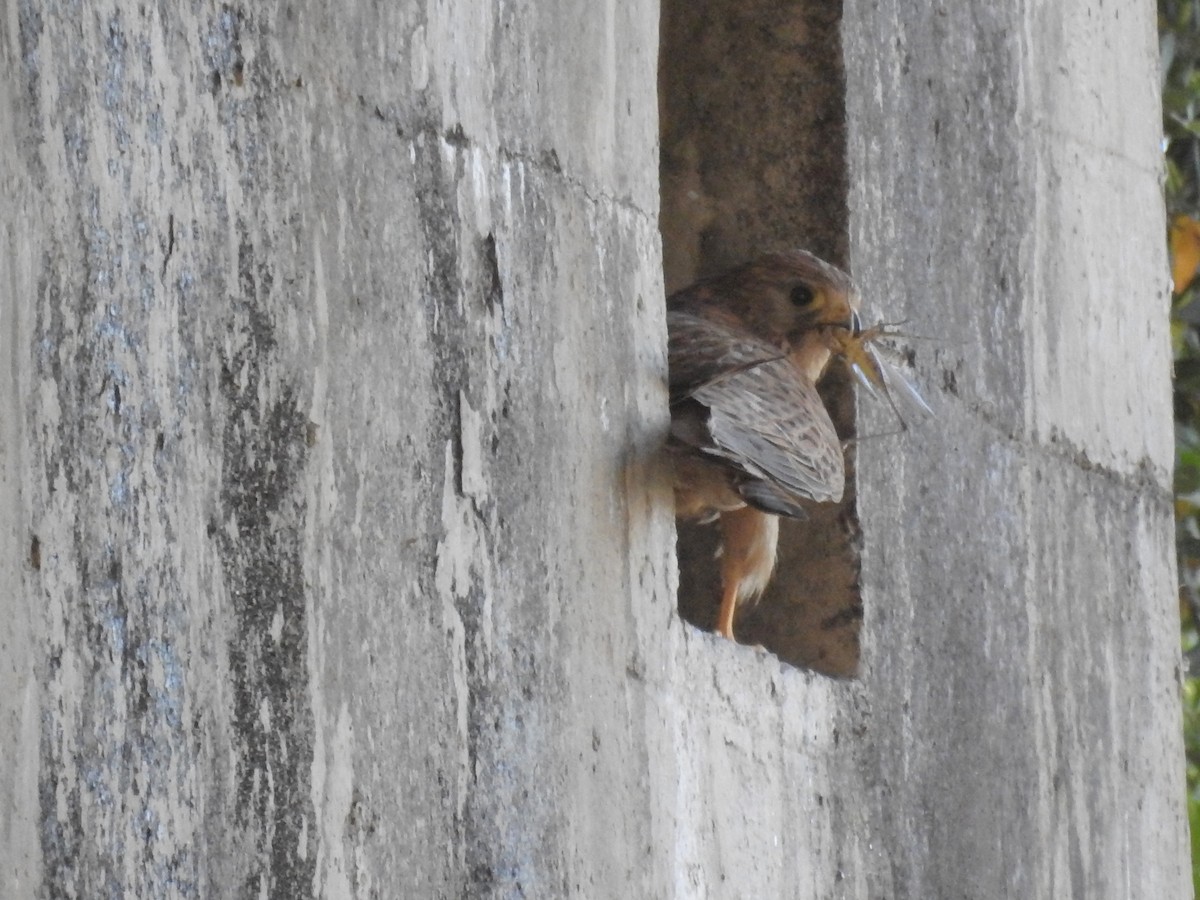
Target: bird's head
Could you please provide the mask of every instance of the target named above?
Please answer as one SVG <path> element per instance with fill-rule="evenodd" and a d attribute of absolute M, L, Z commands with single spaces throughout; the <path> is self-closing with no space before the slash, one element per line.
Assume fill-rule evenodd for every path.
<path fill-rule="evenodd" d="M 849 276 L 838 268 L 805 251 L 796 250 L 764 255 L 751 262 L 716 277 L 702 281 L 672 296 L 669 304 L 674 308 L 703 307 L 706 314 L 730 318 L 756 335 L 780 346 L 795 347 L 809 334 L 829 326 L 850 327 L 859 305 L 859 300 Z"/>

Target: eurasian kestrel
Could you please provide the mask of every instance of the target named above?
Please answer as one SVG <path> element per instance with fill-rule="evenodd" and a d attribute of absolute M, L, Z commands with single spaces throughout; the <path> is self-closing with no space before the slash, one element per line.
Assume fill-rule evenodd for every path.
<path fill-rule="evenodd" d="M 857 296 L 847 274 L 805 251 L 769 254 L 727 273 L 691 285 L 668 298 L 671 423 L 669 445 L 675 464 L 676 516 L 697 520 L 720 516 L 722 597 L 717 630 L 731 640 L 736 605 L 752 600 L 764 590 L 774 569 L 778 536 L 778 516 L 803 517 L 805 502 L 839 502 L 845 479 L 843 448 L 815 386 L 834 352 L 861 351 Z"/>

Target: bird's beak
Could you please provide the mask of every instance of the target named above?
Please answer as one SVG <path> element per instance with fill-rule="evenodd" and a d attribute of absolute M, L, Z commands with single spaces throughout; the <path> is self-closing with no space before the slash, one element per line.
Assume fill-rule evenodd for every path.
<path fill-rule="evenodd" d="M 857 338 L 862 334 L 862 328 L 861 319 L 857 310 L 852 310 L 849 322 L 847 327 L 852 337 Z"/>

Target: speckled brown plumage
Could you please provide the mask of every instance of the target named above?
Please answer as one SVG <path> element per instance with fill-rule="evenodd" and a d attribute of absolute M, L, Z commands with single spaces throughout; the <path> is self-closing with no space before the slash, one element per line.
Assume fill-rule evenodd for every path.
<path fill-rule="evenodd" d="M 736 606 L 758 596 L 766 586 L 774 567 L 779 516 L 803 517 L 805 503 L 840 501 L 844 486 L 844 461 L 841 443 L 815 387 L 832 354 L 855 328 L 858 300 L 846 274 L 806 252 L 798 251 L 766 255 L 744 266 L 679 291 L 668 299 L 671 429 L 669 447 L 675 463 L 676 514 L 681 517 L 703 519 L 719 515 L 722 529 L 722 601 L 717 630 L 731 639 Z"/>

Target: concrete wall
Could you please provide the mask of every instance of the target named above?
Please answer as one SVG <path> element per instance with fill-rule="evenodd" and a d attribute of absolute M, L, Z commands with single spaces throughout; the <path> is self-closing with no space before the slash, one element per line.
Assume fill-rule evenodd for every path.
<path fill-rule="evenodd" d="M 889 320 L 909 318 L 911 331 L 939 339 L 913 342 L 918 372 L 933 391 L 938 421 L 893 441 L 864 443 L 858 456 L 864 592 L 864 688 L 870 697 L 874 791 L 894 897 L 1190 897 L 1178 702 L 1179 662 L 1171 500 L 1173 453 L 1155 21 L 1152 5 L 1143 3 L 919 4 L 846 0 L 844 31 L 851 163 L 851 253 L 855 275 Z M 861 430 L 881 429 L 890 419 L 865 410 Z"/>
<path fill-rule="evenodd" d="M 1169 502 L 1170 437 L 1159 228 L 1152 18 L 1143 5 L 930 8 L 850 2 L 845 17 L 853 266 L 869 295 L 947 339 L 916 351 L 940 417 L 931 428 L 861 450 L 865 672 L 862 682 L 833 682 L 684 626 L 675 613 L 670 496 L 654 453 L 666 425 L 655 84 L 658 6 L 602 3 L 371 5 L 6 7 L 0 28 L 0 801 L 0 897 L 443 896 L 719 897 L 1180 896 L 1185 892 Z"/>
<path fill-rule="evenodd" d="M 0 166 L 3 508 L 0 800 L 4 810 L 1 896 L 361 896 L 549 895 L 634 873 L 634 884 L 667 879 L 645 863 L 655 838 L 647 809 L 646 688 L 640 671 L 661 668 L 661 640 L 672 612 L 670 494 L 647 471 L 666 419 L 654 92 L 658 8 L 625 4 L 155 5 L 121 2 L 72 8 L 9 4 L 1 20 Z"/>

